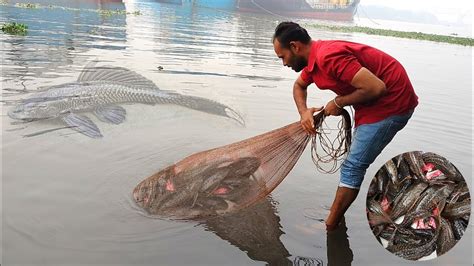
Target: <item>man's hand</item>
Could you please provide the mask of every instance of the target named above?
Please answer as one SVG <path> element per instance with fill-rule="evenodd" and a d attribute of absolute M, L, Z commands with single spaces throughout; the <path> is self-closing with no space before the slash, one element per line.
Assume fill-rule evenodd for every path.
<path fill-rule="evenodd" d="M 303 112 L 301 114 L 301 118 L 300 122 L 304 130 L 309 134 L 316 134 L 316 131 L 314 127 L 314 120 L 313 115 L 314 113 L 322 110 L 323 108 L 324 107 L 320 107 L 318 108 L 313 107 L 307 109 Z"/>
<path fill-rule="evenodd" d="M 324 108 L 324 111 L 325 115 L 330 116 L 328 115 L 339 116 L 342 112 L 342 108 L 338 107 L 334 101 L 334 99 L 330 101 L 329 101 Z"/>

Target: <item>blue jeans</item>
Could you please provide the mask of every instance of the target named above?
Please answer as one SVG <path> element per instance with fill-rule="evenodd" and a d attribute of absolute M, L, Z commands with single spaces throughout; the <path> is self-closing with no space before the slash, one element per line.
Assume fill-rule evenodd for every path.
<path fill-rule="evenodd" d="M 341 169 L 340 182 L 339 186 L 355 189 L 360 189 L 365 174 L 367 169 L 370 165 L 399 131 L 404 128 L 413 113 L 413 109 L 405 114 L 392 116 L 378 122 L 370 124 L 364 124 L 355 128 L 352 141 L 349 152 L 346 159 L 342 164 Z"/>

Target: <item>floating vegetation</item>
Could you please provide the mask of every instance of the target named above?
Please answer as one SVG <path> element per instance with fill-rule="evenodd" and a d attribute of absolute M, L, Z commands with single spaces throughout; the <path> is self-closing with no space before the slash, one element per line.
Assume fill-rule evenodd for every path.
<path fill-rule="evenodd" d="M 49 5 L 43 6 L 38 4 L 30 3 L 18 3 L 13 6 L 20 8 L 39 9 L 39 8 L 56 9 L 60 9 L 70 11 L 79 11 L 94 12 L 98 13 L 102 16 L 124 15 L 142 15 L 141 11 L 138 10 L 133 12 L 127 12 L 126 10 L 122 10 L 116 9 L 117 10 L 99 9 L 86 9 L 72 8 L 60 6 L 53 5 Z M 4 0 L 0 0 L 0 5 L 8 5 L 8 3 Z"/>
<path fill-rule="evenodd" d="M 6 23 L 2 25 L 1 30 L 5 33 L 15 35 L 26 35 L 27 33 L 28 26 L 24 24 L 20 23 L 13 22 L 11 23 Z"/>
<path fill-rule="evenodd" d="M 16 3 L 15 6 L 18 7 L 23 8 L 36 9 L 40 7 L 40 5 L 39 4 L 29 3 Z"/>
<path fill-rule="evenodd" d="M 141 12 L 139 11 L 132 12 L 128 12 L 125 10 L 118 10 L 120 9 L 113 10 L 101 9 L 97 11 L 99 12 L 99 14 L 103 16 L 123 15 L 130 15 L 128 14 L 137 15 L 141 15 Z"/>
<path fill-rule="evenodd" d="M 127 13 L 126 10 L 117 10 L 119 9 L 113 10 L 101 9 L 97 11 L 99 12 L 99 14 L 103 16 L 121 15 L 125 15 Z"/>
<path fill-rule="evenodd" d="M 430 34 L 419 32 L 408 32 L 392 30 L 382 29 L 377 29 L 368 27 L 354 26 L 338 26 L 319 24 L 310 24 L 307 26 L 314 28 L 324 30 L 334 31 L 339 32 L 345 32 L 349 33 L 356 32 L 365 33 L 371 35 L 389 36 L 393 37 L 413 39 L 424 40 L 447 43 L 462 45 L 467 46 L 474 46 L 474 39 L 465 37 L 450 36 L 444 35 Z"/>

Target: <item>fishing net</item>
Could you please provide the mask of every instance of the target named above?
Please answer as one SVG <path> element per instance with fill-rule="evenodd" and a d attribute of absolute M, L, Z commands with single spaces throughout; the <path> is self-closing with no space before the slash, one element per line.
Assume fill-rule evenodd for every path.
<path fill-rule="evenodd" d="M 320 170 L 327 172 L 333 172 L 338 169 L 337 163 L 348 150 L 351 139 L 351 122 L 350 115 L 344 110 L 341 120 L 338 125 L 336 138 L 332 140 L 328 137 L 324 114 L 321 112 L 314 116 L 316 135 L 308 135 L 303 129 L 299 121 L 286 126 L 236 143 L 194 154 L 162 170 L 139 183 L 133 192 L 133 196 L 138 205 L 145 209 L 148 213 L 164 217 L 180 219 L 189 219 L 225 213 L 246 207 L 265 197 L 281 183 L 295 165 L 310 140 L 313 160 Z M 328 163 L 334 163 L 327 169 L 322 168 Z"/>

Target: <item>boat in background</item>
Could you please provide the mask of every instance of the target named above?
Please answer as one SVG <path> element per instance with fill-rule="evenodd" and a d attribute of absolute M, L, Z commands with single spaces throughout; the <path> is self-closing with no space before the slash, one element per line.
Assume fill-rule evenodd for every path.
<path fill-rule="evenodd" d="M 194 0 L 194 5 L 201 7 L 211 8 L 227 10 L 235 10 L 236 8 L 236 0 Z"/>
<path fill-rule="evenodd" d="M 237 10 L 244 12 L 265 13 L 278 16 L 303 18 L 312 19 L 331 20 L 352 21 L 360 0 L 237 0 L 236 5 Z"/>
<path fill-rule="evenodd" d="M 188 4 L 192 6 L 224 10 L 235 10 L 243 12 L 247 12 L 269 14 L 283 17 L 328 20 L 352 21 L 360 0 L 155 0 L 158 2 L 175 4 L 179 5 Z"/>
<path fill-rule="evenodd" d="M 185 2 L 190 2 L 190 0 L 155 0 L 160 3 L 172 4 L 181 5 Z"/>

